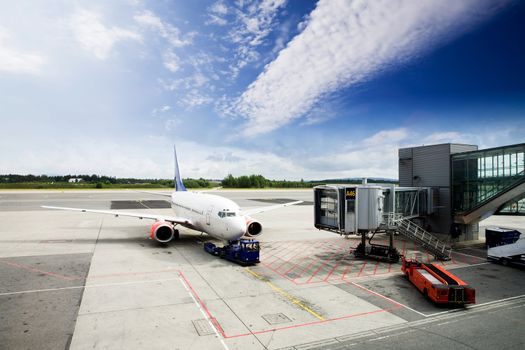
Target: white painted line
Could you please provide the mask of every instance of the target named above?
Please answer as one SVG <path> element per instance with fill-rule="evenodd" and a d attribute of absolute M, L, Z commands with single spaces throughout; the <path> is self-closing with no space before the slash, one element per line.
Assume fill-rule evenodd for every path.
<path fill-rule="evenodd" d="M 517 296 L 503 299 L 496 300 L 480 304 L 473 305 L 468 307 L 467 310 L 470 309 L 474 309 L 482 307 L 489 306 L 495 304 L 502 303 L 506 302 L 525 297 L 525 293 L 524 295 Z M 445 314 L 449 314 L 459 312 L 461 312 L 461 309 L 452 309 L 454 310 L 450 310 L 426 315 L 426 317 L 432 317 Z"/>
<path fill-rule="evenodd" d="M 480 257 L 465 253 L 460 252 L 453 250 L 453 253 L 460 254 L 465 256 L 472 257 L 474 258 L 483 260 L 485 258 Z"/>
<path fill-rule="evenodd" d="M 0 296 L 11 295 L 24 294 L 44 292 L 48 292 L 64 290 L 76 289 L 105 287 L 126 285 L 150 283 L 171 281 L 180 279 L 178 278 L 171 278 L 169 279 L 148 280 L 138 281 L 133 281 L 116 283 L 100 284 L 81 286 L 75 286 L 55 288 L 46 289 L 30 290 L 21 291 L 13 292 L 0 293 Z"/>
<path fill-rule="evenodd" d="M 463 268 L 474 267 L 483 265 L 492 264 L 489 262 L 482 262 L 484 263 L 472 264 L 473 265 L 457 266 L 452 267 L 448 268 L 447 266 L 447 270 L 451 270 Z"/>
<path fill-rule="evenodd" d="M 208 322 L 211 328 L 212 329 L 213 329 L 216 336 L 224 347 L 224 349 L 229 350 L 229 348 L 228 347 L 219 334 L 216 328 L 213 324 L 208 316 L 204 311 L 201 306 L 197 301 L 188 287 L 180 277 L 179 276 L 179 280 L 190 296 L 198 308 L 201 313 Z"/>
<path fill-rule="evenodd" d="M 398 302 L 379 293 L 373 291 L 365 287 L 354 282 L 350 282 L 353 284 L 371 293 L 381 297 L 401 306 L 418 314 L 424 317 L 428 317 L 428 316 L 403 304 Z"/>
<path fill-rule="evenodd" d="M 368 340 L 370 342 L 381 340 L 389 338 L 391 336 L 381 336 L 383 337 L 379 337 Z"/>
<path fill-rule="evenodd" d="M 517 306 L 516 306 L 508 308 L 509 309 L 513 309 L 525 307 L 525 305 L 519 305 Z"/>
<path fill-rule="evenodd" d="M 525 293 L 524 295 L 520 295 L 518 296 L 501 299 L 484 303 L 471 306 L 468 308 L 476 308 L 493 304 L 498 303 L 509 301 L 522 298 L 525 297 Z"/>

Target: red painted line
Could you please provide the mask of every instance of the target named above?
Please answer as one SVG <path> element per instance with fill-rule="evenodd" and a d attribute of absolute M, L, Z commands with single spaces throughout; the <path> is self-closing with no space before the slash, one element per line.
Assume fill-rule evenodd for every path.
<path fill-rule="evenodd" d="M 259 264 L 261 264 L 273 272 L 282 277 L 297 285 L 299 284 L 294 280 L 289 277 L 285 274 L 282 274 L 277 271 L 270 266 L 262 262 Z"/>
<path fill-rule="evenodd" d="M 383 299 L 389 302 L 390 303 L 400 307 L 404 307 L 403 305 L 392 300 L 378 293 L 359 285 L 359 284 L 352 282 L 351 281 L 352 285 L 353 285 L 367 292 Z"/>
<path fill-rule="evenodd" d="M 379 267 L 379 263 L 381 262 L 377 261 L 373 272 L 373 275 L 376 275 L 378 267 Z"/>
<path fill-rule="evenodd" d="M 315 325 L 358 317 L 370 315 L 385 312 L 389 312 L 402 307 L 402 305 L 392 301 L 381 295 L 372 291 L 366 289 L 358 285 L 353 283 L 356 286 L 370 293 L 388 301 L 396 306 L 395 307 L 353 314 L 322 320 L 274 328 L 266 330 L 256 331 L 234 335 L 227 335 L 217 320 L 212 314 L 198 294 L 183 273 L 179 269 L 178 274 L 182 278 L 197 302 L 202 308 L 217 331 L 223 338 L 228 339 L 237 338 L 247 336 L 267 333 L 277 331 L 297 328 Z"/>
<path fill-rule="evenodd" d="M 299 261 L 304 261 L 308 259 L 314 259 L 309 256 L 305 257 L 302 257 L 297 260 L 298 261 L 297 263 L 293 263 L 293 266 L 289 269 L 283 273 L 285 275 L 289 273 L 295 269 L 295 268 L 300 266 Z"/>
<path fill-rule="evenodd" d="M 323 279 L 323 282 L 329 281 L 328 280 L 339 266 L 342 260 L 342 259 L 338 261 L 335 265 L 330 271 L 327 276 Z"/>
<path fill-rule="evenodd" d="M 383 309 L 349 315 L 336 318 L 329 319 L 317 321 L 288 326 L 281 327 L 260 331 L 256 331 L 249 333 L 228 336 L 224 337 L 229 339 L 236 338 L 250 335 L 254 335 L 267 333 L 277 331 L 298 328 L 306 326 L 316 325 L 325 323 L 329 322 L 342 320 L 350 318 L 363 316 L 370 315 L 383 312 L 388 312 L 401 307 L 394 307 L 396 308 Z"/>
<path fill-rule="evenodd" d="M 350 263 L 345 269 L 341 277 L 341 280 L 345 280 L 345 277 L 348 271 L 349 271 L 352 266 L 354 262 L 354 261 L 353 259 Z"/>
<path fill-rule="evenodd" d="M 316 258 L 318 259 L 313 259 L 313 261 L 305 268 L 301 270 L 301 274 L 294 278 L 295 279 L 302 277 L 304 273 L 305 272 L 312 266 L 316 263 L 322 259 L 320 258 Z"/>
<path fill-rule="evenodd" d="M 284 251 L 286 253 L 289 247 L 289 244 L 291 244 L 287 241 L 283 243 L 283 247 L 275 252 L 274 256 L 281 257 L 281 255 Z M 276 263 L 278 259 L 276 259 L 271 262 L 271 264 Z M 281 258 L 281 260 L 285 260 L 283 259 Z M 299 246 L 301 245 L 300 243 Z"/>
<path fill-rule="evenodd" d="M 306 268 L 301 270 L 301 274 L 296 277 L 297 278 L 298 278 L 302 277 L 305 272 L 308 271 L 309 268 L 319 261 L 322 260 L 321 257 L 319 257 L 310 263 Z M 326 248 L 329 243 L 330 245 L 330 242 L 326 242 L 323 244 L 323 248 Z"/>
<path fill-rule="evenodd" d="M 341 248 L 341 246 L 339 246 L 337 250 L 326 260 L 325 261 L 315 272 L 307 281 L 306 283 L 310 283 L 310 282 L 316 274 L 320 272 L 319 271 L 331 261 L 333 260 L 333 256 L 334 257 L 340 252 Z M 327 279 L 323 280 L 324 281 Z"/>
<path fill-rule="evenodd" d="M 274 263 L 279 261 L 280 260 L 286 262 L 287 262 L 287 261 L 280 257 L 276 257 L 278 258 L 276 259 L 270 263 L 270 265 Z"/>
<path fill-rule="evenodd" d="M 297 247 L 290 252 L 296 252 L 291 256 L 289 257 L 287 261 L 283 263 L 276 267 L 276 269 L 278 269 L 282 267 L 285 263 L 289 262 L 300 254 L 303 253 L 304 253 L 304 249 L 303 244 L 298 244 L 298 247 Z"/>
<path fill-rule="evenodd" d="M 304 269 L 301 269 L 301 275 L 300 275 L 296 278 L 301 277 L 302 277 L 302 274 L 314 263 L 319 260 L 321 259 L 319 258 L 316 260 L 315 260 L 311 263 Z M 285 274 L 289 273 L 290 272 L 295 269 L 298 265 L 299 264 L 295 264 L 292 268 L 286 271 Z M 315 248 L 322 248 L 320 247 L 323 246 L 327 245 L 330 242 L 325 241 L 321 243 L 321 246 L 320 246 Z M 308 259 L 314 259 L 309 256 L 308 256 L 303 259 L 303 260 Z"/>
<path fill-rule="evenodd" d="M 292 262 L 292 260 L 293 258 L 300 253 L 302 252 L 300 251 L 293 256 L 289 258 L 288 259 L 288 260 L 283 259 L 283 262 L 276 267 L 274 268 L 277 270 L 284 266 L 288 263 L 291 263 L 293 265 L 292 269 L 297 265 Z"/>
<path fill-rule="evenodd" d="M 367 264 L 367 262 L 365 261 L 363 261 L 363 265 L 360 270 L 357 276 L 358 277 L 360 277 L 364 269 Z"/>
<path fill-rule="evenodd" d="M 268 251 L 268 253 L 265 253 L 264 259 L 275 258 L 281 250 L 285 248 L 286 247 L 285 242 L 276 242 L 276 247 Z M 261 247 L 261 252 L 264 252 L 268 250 L 264 248 L 264 246 Z M 281 247 L 282 244 L 285 247 Z"/>
<path fill-rule="evenodd" d="M 182 277 L 186 284 L 190 289 L 193 295 L 198 302 L 201 306 L 216 329 L 223 337 L 224 338 L 226 338 L 226 335 L 224 331 L 218 322 L 212 315 L 209 310 L 200 298 L 194 289 L 181 271 L 179 271 L 179 275 Z"/>
<path fill-rule="evenodd" d="M 79 280 L 83 279 L 83 277 L 75 276 L 68 276 L 51 272 L 46 271 L 31 267 L 32 266 L 24 265 L 20 264 L 6 261 L 1 262 L 5 264 L 13 267 L 20 268 L 25 270 L 42 274 L 49 276 L 55 277 L 64 280 L 68 280 L 70 281 L 75 280 Z"/>

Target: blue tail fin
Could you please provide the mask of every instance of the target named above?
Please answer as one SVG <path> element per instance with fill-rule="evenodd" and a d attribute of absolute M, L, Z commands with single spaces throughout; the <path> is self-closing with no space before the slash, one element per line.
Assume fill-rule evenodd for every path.
<path fill-rule="evenodd" d="M 184 185 L 181 177 L 180 174 L 177 157 L 176 148 L 174 144 L 174 153 L 175 171 L 174 184 L 176 192 L 177 191 L 187 191 L 187 190 Z"/>

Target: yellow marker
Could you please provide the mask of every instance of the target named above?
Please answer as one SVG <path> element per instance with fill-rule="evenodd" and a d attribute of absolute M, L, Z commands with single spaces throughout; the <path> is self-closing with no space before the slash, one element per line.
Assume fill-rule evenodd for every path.
<path fill-rule="evenodd" d="M 288 299 L 294 304 L 295 304 L 311 314 L 320 320 L 323 321 L 326 319 L 324 318 L 309 308 L 305 305 L 299 300 L 283 290 L 272 283 L 270 282 L 266 279 L 248 268 L 244 269 L 257 278 L 263 281 L 268 284 L 271 288 Z"/>

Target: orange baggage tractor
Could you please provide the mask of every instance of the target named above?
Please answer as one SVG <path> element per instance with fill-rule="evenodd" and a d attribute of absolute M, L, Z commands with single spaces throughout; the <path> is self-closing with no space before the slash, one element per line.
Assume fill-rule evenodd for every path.
<path fill-rule="evenodd" d="M 471 304 L 475 303 L 475 290 L 456 276 L 437 265 L 421 263 L 416 260 L 407 259 L 402 256 L 402 270 L 410 281 L 427 297 L 435 303 L 444 304 Z"/>

